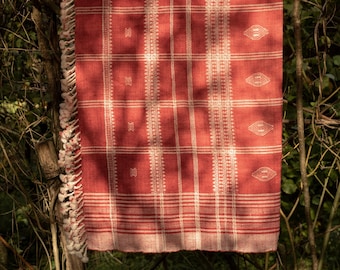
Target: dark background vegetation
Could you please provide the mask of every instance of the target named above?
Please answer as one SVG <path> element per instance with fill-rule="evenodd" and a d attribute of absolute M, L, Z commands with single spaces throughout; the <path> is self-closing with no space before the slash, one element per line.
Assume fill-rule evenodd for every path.
<path fill-rule="evenodd" d="M 200 251 L 165 254 L 131 254 L 115 252 L 90 252 L 90 261 L 86 269 L 309 269 L 313 268 L 313 256 L 317 257 L 320 269 L 340 269 L 340 215 L 338 209 L 340 194 L 339 176 L 340 168 L 340 5 L 337 0 L 306 0 L 301 2 L 301 37 L 303 58 L 301 80 L 303 89 L 303 126 L 297 124 L 297 82 L 301 79 L 296 76 L 296 37 L 294 33 L 293 0 L 284 0 L 284 76 L 283 89 L 284 101 L 282 142 L 283 146 L 282 171 L 281 232 L 278 251 L 264 254 L 213 253 Z M 58 20 L 58 6 L 51 0 L 40 1 L 0 0 L 0 7 L 0 269 L 64 269 L 64 255 L 60 255 L 60 263 L 52 249 L 59 245 L 54 208 L 56 179 L 48 179 L 41 171 L 37 156 L 37 144 L 49 140 L 57 144 L 56 107 L 58 100 L 59 59 L 57 42 Z M 298 128 L 304 130 L 306 151 L 305 160 L 301 160 Z M 306 170 L 309 189 L 305 188 L 301 180 L 301 163 Z M 307 235 L 311 230 L 314 235 L 315 249 L 313 254 L 313 243 Z M 306 213 L 310 215 L 311 223 L 306 222 Z M 310 205 L 304 200 L 307 194 L 310 198 Z"/>

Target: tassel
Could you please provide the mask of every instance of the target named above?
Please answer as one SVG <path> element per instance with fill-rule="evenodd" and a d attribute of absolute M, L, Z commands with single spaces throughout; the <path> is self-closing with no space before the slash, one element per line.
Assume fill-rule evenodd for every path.
<path fill-rule="evenodd" d="M 75 59 L 75 44 L 74 40 L 75 32 L 75 11 L 74 0 L 63 0 L 60 4 L 61 10 L 60 14 L 61 28 L 59 45 L 62 52 L 61 57 L 61 65 L 63 77 L 61 81 L 62 95 L 63 101 L 60 105 L 59 119 L 61 128 L 60 137 L 62 144 L 62 148 L 59 152 L 59 157 L 58 164 L 65 171 L 60 176 L 60 181 L 62 182 L 58 196 L 60 203 L 60 210 L 63 216 L 63 226 L 67 239 L 67 248 L 71 254 L 76 254 L 84 263 L 88 261 L 86 239 L 85 237 L 86 229 L 83 223 L 83 215 L 82 210 L 83 202 L 82 198 L 83 194 L 81 182 L 81 164 L 80 139 L 80 133 L 77 132 L 78 126 L 77 112 L 78 108 L 77 101 L 76 84 Z"/>

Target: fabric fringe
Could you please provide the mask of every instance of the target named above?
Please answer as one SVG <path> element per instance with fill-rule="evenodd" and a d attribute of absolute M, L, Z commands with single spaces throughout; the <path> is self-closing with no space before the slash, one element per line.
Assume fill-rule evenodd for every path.
<path fill-rule="evenodd" d="M 62 52 L 61 59 L 61 66 L 63 74 L 63 78 L 61 81 L 61 86 L 63 102 L 60 105 L 60 113 L 59 117 L 61 129 L 60 135 L 62 144 L 62 148 L 59 152 L 59 165 L 64 171 L 60 175 L 61 185 L 58 197 L 61 207 L 61 211 L 63 218 L 63 227 L 67 241 L 67 248 L 70 254 L 74 254 L 80 258 L 84 263 L 88 262 L 87 251 L 86 231 L 83 222 L 83 214 L 82 209 L 83 201 L 82 196 L 81 171 L 80 134 L 78 131 L 76 82 L 75 65 L 75 15 L 74 0 L 63 0 L 61 3 L 61 24 L 62 28 L 60 34 L 60 47 Z"/>

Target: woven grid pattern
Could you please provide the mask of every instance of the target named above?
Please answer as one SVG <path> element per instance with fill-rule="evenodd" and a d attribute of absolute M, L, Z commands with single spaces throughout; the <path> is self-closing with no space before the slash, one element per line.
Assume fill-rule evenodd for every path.
<path fill-rule="evenodd" d="M 77 118 L 79 122 L 81 166 L 75 170 L 81 177 L 80 195 L 88 248 L 99 250 L 111 250 L 157 252 L 200 249 L 218 251 L 263 252 L 276 249 L 279 227 L 281 142 L 282 2 L 275 0 L 129 0 L 92 0 L 75 0 L 75 65 L 77 100 Z"/>

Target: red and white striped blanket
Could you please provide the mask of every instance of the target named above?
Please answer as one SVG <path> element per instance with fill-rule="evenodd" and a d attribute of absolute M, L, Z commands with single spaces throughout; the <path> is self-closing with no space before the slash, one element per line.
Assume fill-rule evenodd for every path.
<path fill-rule="evenodd" d="M 279 232 L 280 207 L 282 71 L 282 1 L 276 0 L 65 0 L 61 3 L 63 28 L 61 32 L 62 65 L 64 76 L 62 87 L 64 100 L 60 109 L 61 137 L 63 144 L 59 162 L 64 171 L 60 177 L 63 183 L 59 195 L 69 250 L 86 259 L 86 249 L 155 252 L 168 252 L 180 250 L 198 250 L 252 252 L 264 252 L 276 249 Z"/>

